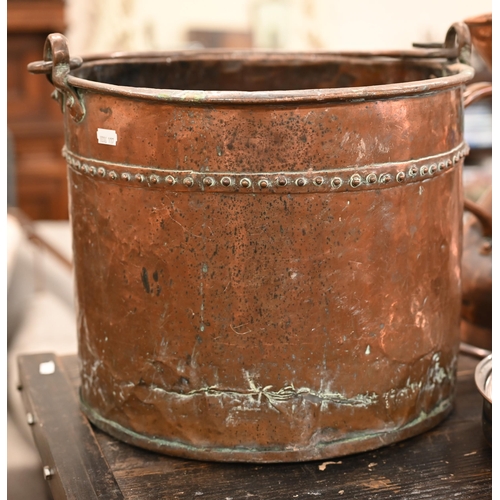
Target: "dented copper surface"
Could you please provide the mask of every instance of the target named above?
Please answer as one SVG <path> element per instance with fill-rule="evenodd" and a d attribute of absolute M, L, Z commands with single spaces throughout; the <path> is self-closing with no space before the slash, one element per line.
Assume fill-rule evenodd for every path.
<path fill-rule="evenodd" d="M 463 136 L 463 87 L 474 71 L 456 60 L 460 51 L 448 46 L 447 59 L 370 55 L 224 52 L 214 51 L 96 57 L 71 70 L 68 55 L 61 80 L 73 89 L 79 100 L 76 111 L 70 94 L 57 90 L 64 111 L 78 310 L 79 352 L 82 365 L 81 407 L 95 424 L 127 442 L 172 455 L 209 460 L 263 462 L 314 460 L 368 450 L 414 435 L 439 423 L 452 408 L 459 337 L 462 194 L 461 171 L 467 148 Z M 65 40 L 56 36 L 49 43 L 60 48 Z"/>

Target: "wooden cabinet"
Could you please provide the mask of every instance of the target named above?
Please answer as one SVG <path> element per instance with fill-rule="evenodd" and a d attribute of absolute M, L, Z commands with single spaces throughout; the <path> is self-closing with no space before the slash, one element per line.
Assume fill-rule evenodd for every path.
<path fill-rule="evenodd" d="M 65 162 L 60 154 L 64 143 L 63 119 L 58 103 L 51 98 L 53 87 L 44 76 L 30 74 L 27 70 L 28 63 L 42 59 L 45 40 L 49 33 L 65 31 L 64 12 L 64 2 L 60 0 L 33 1 L 23 0 L 8 0 L 7 7 L 7 124 L 10 132 L 14 150 L 15 182 L 17 205 L 32 219 L 68 219 L 68 200 Z"/>

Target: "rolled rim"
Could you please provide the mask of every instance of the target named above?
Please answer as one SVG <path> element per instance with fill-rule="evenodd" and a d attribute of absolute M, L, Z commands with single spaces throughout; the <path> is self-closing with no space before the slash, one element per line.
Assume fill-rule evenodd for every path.
<path fill-rule="evenodd" d="M 190 61 L 201 60 L 238 60 L 242 59 L 269 62 L 286 60 L 294 57 L 304 61 L 318 61 L 335 57 L 366 59 L 376 57 L 385 57 L 386 59 L 403 58 L 423 64 L 426 60 L 415 56 L 415 52 L 383 53 L 379 54 L 361 53 L 336 53 L 326 52 L 314 53 L 247 51 L 236 51 L 230 52 L 214 49 L 202 51 L 191 51 L 156 53 L 118 53 L 84 58 L 82 66 L 68 75 L 68 83 L 74 87 L 99 93 L 147 100 L 196 105 L 211 104 L 253 104 L 318 103 L 326 101 L 358 101 L 393 98 L 438 92 L 463 85 L 474 77 L 474 68 L 461 63 L 444 63 L 443 66 L 451 71 L 451 75 L 415 81 L 378 85 L 338 88 L 259 91 L 207 90 L 183 90 L 163 88 L 132 87 L 98 82 L 76 76 L 72 73 L 88 65 L 118 62 L 140 63 L 183 58 Z M 432 58 L 426 61 L 438 62 Z"/>

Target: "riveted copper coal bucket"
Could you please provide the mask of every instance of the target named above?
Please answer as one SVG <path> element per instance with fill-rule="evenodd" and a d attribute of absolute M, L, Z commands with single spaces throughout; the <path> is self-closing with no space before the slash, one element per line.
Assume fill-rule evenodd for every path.
<path fill-rule="evenodd" d="M 368 450 L 415 435 L 439 423 L 452 408 L 459 337 L 462 197 L 461 170 L 467 147 L 463 138 L 463 87 L 474 71 L 459 61 L 469 46 L 465 24 L 453 25 L 442 47 L 362 54 L 237 52 L 206 51 L 153 54 L 121 54 L 84 60 L 70 58 L 62 35 L 49 36 L 43 62 L 30 65 L 31 71 L 48 72 L 64 111 L 77 296 L 82 409 L 93 423 L 121 439 L 142 447 L 182 457 L 227 461 L 273 462 L 311 460 Z"/>

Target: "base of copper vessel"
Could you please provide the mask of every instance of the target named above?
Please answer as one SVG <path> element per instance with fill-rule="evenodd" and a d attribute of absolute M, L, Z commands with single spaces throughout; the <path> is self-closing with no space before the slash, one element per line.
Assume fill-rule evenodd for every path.
<path fill-rule="evenodd" d="M 372 450 L 413 437 L 434 427 L 443 421 L 453 409 L 453 401 L 451 398 L 441 402 L 428 414 L 423 413 L 416 419 L 401 427 L 376 432 L 368 430 L 363 433 L 356 433 L 344 439 L 331 442 L 316 443 L 307 447 L 300 447 L 291 445 L 285 449 L 281 448 L 256 449 L 239 447 L 225 448 L 206 446 L 196 446 L 137 433 L 101 416 L 80 398 L 80 405 L 81 409 L 90 421 L 101 430 L 122 441 L 141 448 L 167 455 L 190 459 L 223 462 L 272 463 L 298 462 L 319 460 L 349 455 Z"/>

